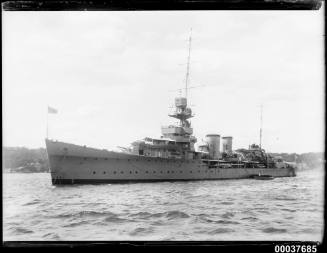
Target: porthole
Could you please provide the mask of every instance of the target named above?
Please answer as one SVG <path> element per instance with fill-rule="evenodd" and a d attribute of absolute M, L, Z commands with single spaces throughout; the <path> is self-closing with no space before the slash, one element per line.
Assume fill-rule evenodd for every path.
<path fill-rule="evenodd" d="M 182 173 L 182 171 L 179 172 Z"/>
<path fill-rule="evenodd" d="M 171 172 L 167 171 L 168 174 Z"/>
<path fill-rule="evenodd" d="M 84 156 L 84 160 L 87 160 L 86 156 L 85 158 Z"/>
<path fill-rule="evenodd" d="M 94 158 L 94 160 L 98 160 L 98 158 Z"/>
<path fill-rule="evenodd" d="M 103 173 L 104 174 L 106 174 L 105 170 Z"/>
<path fill-rule="evenodd" d="M 130 171 L 130 174 L 132 174 L 132 171 Z"/>
<path fill-rule="evenodd" d="M 148 174 L 148 171 L 145 172 Z"/>
<path fill-rule="evenodd" d="M 116 174 L 118 172 L 115 171 L 112 173 Z"/>
<path fill-rule="evenodd" d="M 189 172 L 192 173 L 192 171 Z"/>
<path fill-rule="evenodd" d="M 124 172 L 122 171 L 119 173 L 124 174 Z"/>
<path fill-rule="evenodd" d="M 96 174 L 95 170 L 94 172 L 93 170 L 93 174 Z"/>
<path fill-rule="evenodd" d="M 108 158 L 103 159 L 106 160 L 108 160 Z"/>
<path fill-rule="evenodd" d="M 156 171 L 153 171 L 153 173 L 156 173 Z"/>
<path fill-rule="evenodd" d="M 136 174 L 138 174 L 138 171 L 135 171 Z"/>
<path fill-rule="evenodd" d="M 163 172 L 164 171 L 160 171 L 161 175 Z"/>
<path fill-rule="evenodd" d="M 200 173 L 200 170 L 198 170 L 198 173 Z"/>
<path fill-rule="evenodd" d="M 174 171 L 170 172 L 173 173 L 174 173 Z"/>

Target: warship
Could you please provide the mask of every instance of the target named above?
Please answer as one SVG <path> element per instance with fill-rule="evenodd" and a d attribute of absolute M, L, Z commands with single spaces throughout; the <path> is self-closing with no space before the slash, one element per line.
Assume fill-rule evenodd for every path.
<path fill-rule="evenodd" d="M 261 146 L 261 137 L 262 131 L 260 126 L 260 145 L 252 144 L 246 149 L 233 150 L 233 136 L 221 136 L 216 133 L 206 135 L 204 142 L 195 149 L 196 138 L 193 134 L 193 130 L 190 120 L 194 115 L 188 104 L 187 95 L 188 88 L 191 41 L 190 35 L 186 77 L 185 92 L 184 96 L 180 95 L 176 98 L 173 112 L 168 115 L 178 120 L 177 124 L 160 127 L 162 135 L 158 138 L 147 137 L 132 143 L 130 147 L 124 148 L 119 152 L 99 149 L 57 141 L 46 138 L 46 148 L 49 160 L 52 184 L 84 184 L 107 183 L 142 182 L 175 181 L 204 180 L 235 179 L 247 179 L 259 177 L 273 178 L 278 177 L 289 177 L 296 176 L 295 167 L 279 158 L 271 157 Z"/>

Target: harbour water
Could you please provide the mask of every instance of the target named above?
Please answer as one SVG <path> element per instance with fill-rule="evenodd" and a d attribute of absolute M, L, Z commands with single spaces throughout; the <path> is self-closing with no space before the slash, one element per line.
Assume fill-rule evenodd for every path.
<path fill-rule="evenodd" d="M 3 241 L 16 240 L 138 240 L 255 240 L 288 240 L 321 241 L 324 227 L 324 173 L 322 168 L 298 172 L 297 177 L 277 178 L 273 180 L 257 180 L 253 179 L 206 181 L 90 185 L 52 186 L 49 173 L 16 174 L 12 173 L 3 173 Z"/>

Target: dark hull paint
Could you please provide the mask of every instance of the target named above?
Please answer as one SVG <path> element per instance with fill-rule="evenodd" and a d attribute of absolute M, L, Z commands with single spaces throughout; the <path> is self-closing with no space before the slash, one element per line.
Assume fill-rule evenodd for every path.
<path fill-rule="evenodd" d="M 149 179 L 141 180 L 137 179 L 135 180 L 115 179 L 116 180 L 110 179 L 52 179 L 52 184 L 55 185 L 63 185 L 84 184 L 127 184 L 144 183 L 165 182 L 176 182 L 197 181 L 203 181 L 224 180 L 233 180 L 246 179 L 254 179 L 253 177 L 249 176 L 250 177 L 238 178 L 220 178 L 222 179 L 217 178 L 197 179 Z M 288 177 L 290 176 L 286 176 L 284 177 Z"/>

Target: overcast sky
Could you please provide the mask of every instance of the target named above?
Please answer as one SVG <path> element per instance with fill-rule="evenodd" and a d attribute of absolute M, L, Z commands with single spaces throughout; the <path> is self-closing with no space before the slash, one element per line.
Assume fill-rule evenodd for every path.
<path fill-rule="evenodd" d="M 45 147 L 47 104 L 59 110 L 59 114 L 49 116 L 49 138 L 100 148 L 113 149 L 117 146 L 126 146 L 133 141 L 146 137 L 161 137 L 161 126 L 176 122 L 167 116 L 179 91 L 171 91 L 184 87 L 188 46 L 187 41 L 192 26 L 193 32 L 190 73 L 190 86 L 206 85 L 189 91 L 189 101 L 196 116 L 191 120 L 198 142 L 209 132 L 234 137 L 233 148 L 243 148 L 254 142 L 259 144 L 260 104 L 263 104 L 263 148 L 270 152 L 312 152 L 324 150 L 324 64 L 323 9 L 316 11 L 232 11 L 92 12 L 2 12 L 3 53 L 2 64 L 3 78 L 3 128 L 4 146 Z"/>

